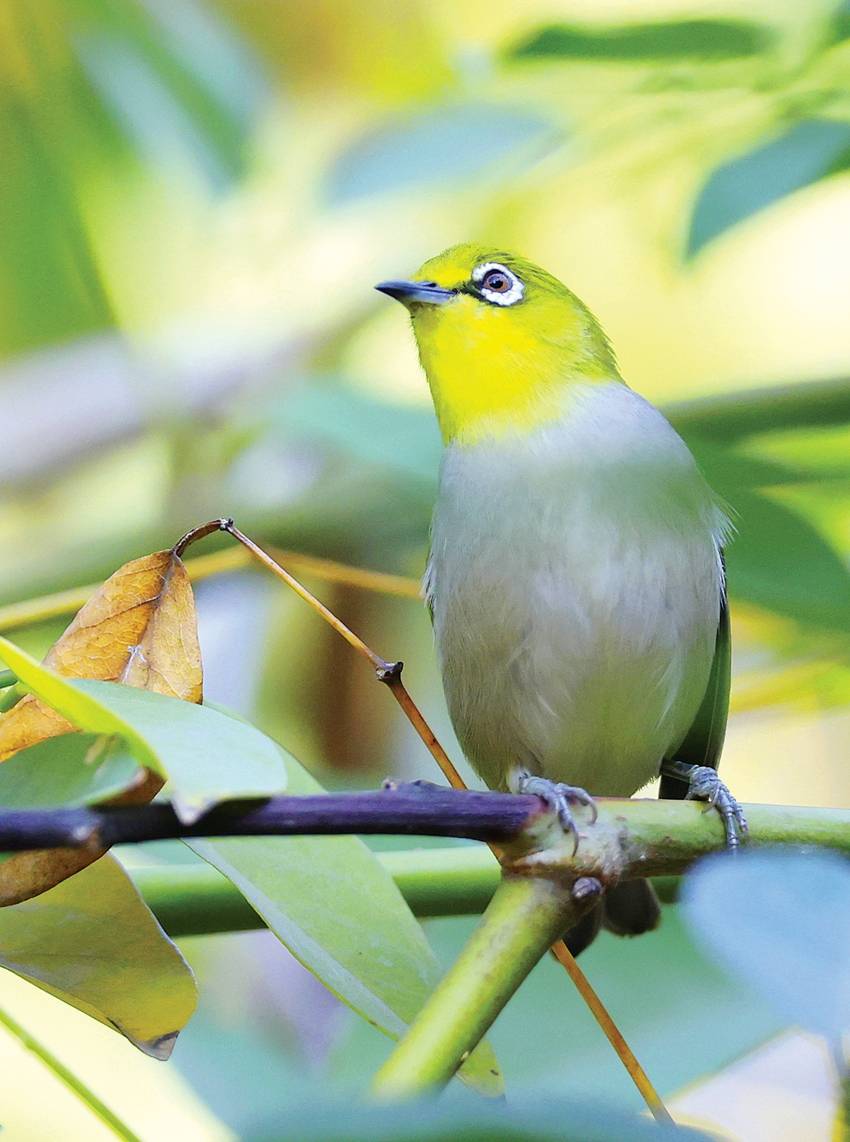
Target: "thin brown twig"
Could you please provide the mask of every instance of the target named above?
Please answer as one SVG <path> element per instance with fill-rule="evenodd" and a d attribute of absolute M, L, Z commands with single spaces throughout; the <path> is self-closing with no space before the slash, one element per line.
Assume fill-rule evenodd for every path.
<path fill-rule="evenodd" d="M 403 662 L 391 662 L 374 653 L 370 647 L 280 564 L 237 528 L 232 520 L 224 520 L 220 528 L 230 534 L 241 544 L 264 566 L 282 580 L 317 612 L 345 641 L 371 663 L 378 679 L 386 685 L 446 777 L 452 787 L 459 789 L 466 788 L 465 784 L 404 685 L 401 676 L 403 668 Z"/>
<path fill-rule="evenodd" d="M 393 597 L 417 599 L 421 596 L 420 585 L 415 578 L 349 565 L 338 561 L 271 546 L 268 550 L 278 562 L 292 567 L 301 573 L 325 582 L 336 583 Z M 0 606 L 0 632 L 15 630 L 76 613 L 96 592 L 102 584 L 92 583 Z M 252 554 L 242 547 L 233 547 L 186 559 L 185 567 L 193 583 L 216 575 L 242 570 L 252 561 Z M 201 537 L 190 531 L 186 546 Z"/>
<path fill-rule="evenodd" d="M 377 654 L 295 578 L 268 554 L 237 528 L 232 519 L 223 519 L 203 526 L 181 538 L 181 551 L 194 540 L 219 529 L 228 533 L 252 553 L 255 559 L 292 589 L 374 667 L 378 679 L 388 686 L 397 702 L 431 754 L 449 783 L 454 789 L 467 789 L 466 785 L 403 684 L 401 677 L 403 663 L 387 661 Z M 673 1123 L 671 1115 L 614 1021 L 562 939 L 553 944 L 552 953 L 565 969 L 617 1054 L 654 1117 L 658 1122 Z M 498 859 L 498 847 L 491 846 Z"/>
<path fill-rule="evenodd" d="M 551 954 L 564 968 L 593 1016 L 606 1036 L 657 1122 L 673 1124 L 673 1119 L 660 1096 L 614 1020 L 562 938 L 552 945 Z"/>

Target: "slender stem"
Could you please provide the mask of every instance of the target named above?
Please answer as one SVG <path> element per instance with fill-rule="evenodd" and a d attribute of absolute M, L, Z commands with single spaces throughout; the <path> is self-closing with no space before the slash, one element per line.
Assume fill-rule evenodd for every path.
<path fill-rule="evenodd" d="M 188 547 L 208 536 L 227 529 L 227 520 L 219 518 L 191 528 L 173 546 L 171 550 L 174 555 L 181 559 Z"/>
<path fill-rule="evenodd" d="M 498 887 L 501 867 L 483 845 L 455 846 L 447 848 L 421 849 L 381 853 L 377 857 L 392 877 L 411 909 L 418 917 L 479 914 L 484 910 Z"/>
<path fill-rule="evenodd" d="M 531 878 L 505 875 L 475 932 L 373 1081 L 373 1093 L 380 1098 L 399 1098 L 417 1095 L 446 1084 L 469 1052 L 478 1044 L 513 994 L 561 931 L 577 916 L 568 887 L 546 878 Z"/>
<path fill-rule="evenodd" d="M 136 887 L 166 933 L 173 939 L 199 935 L 206 935 L 262 929 L 265 923 L 235 886 L 212 866 L 187 864 L 183 865 L 143 865 L 127 869 Z"/>
<path fill-rule="evenodd" d="M 588 979 L 580 970 L 576 972 L 577 963 L 575 958 L 569 951 L 563 939 L 558 939 L 551 948 L 552 954 L 566 970 L 579 993 L 611 1044 L 656 1120 L 660 1122 L 673 1123 L 673 1119 L 660 1096 Z"/>
<path fill-rule="evenodd" d="M 387 685 L 392 695 L 436 762 L 451 787 L 456 790 L 467 790 L 467 786 L 411 696 L 402 682 L 403 663 L 399 661 L 377 671 L 378 679 Z"/>
<path fill-rule="evenodd" d="M 288 586 L 314 610 L 359 653 L 368 659 L 376 670 L 389 669 L 392 665 L 374 653 L 361 638 L 352 631 L 305 587 L 269 555 L 236 527 L 232 520 L 220 520 L 221 529 L 228 533 L 247 549 L 258 562 Z"/>
<path fill-rule="evenodd" d="M 341 584 L 385 595 L 415 599 L 421 595 L 417 579 L 347 565 L 340 562 L 271 547 L 270 551 L 275 558 L 298 571 L 322 581 Z M 98 589 L 101 584 L 90 584 L 0 607 L 0 633 L 76 613 Z M 197 582 L 218 575 L 245 569 L 252 561 L 251 553 L 241 548 L 229 548 L 187 559 L 186 568 L 192 581 Z"/>
<path fill-rule="evenodd" d="M 8 688 L 15 685 L 18 680 L 13 671 L 6 669 L 0 670 L 0 689 Z"/>
<path fill-rule="evenodd" d="M 31 1052 L 68 1088 L 88 1107 L 90 1111 L 119 1137 L 127 1142 L 140 1142 L 139 1138 L 113 1111 L 108 1108 L 80 1078 L 69 1070 L 51 1051 L 35 1038 L 5 1010 L 0 1009 L 0 1025 L 4 1026 L 25 1048 Z"/>
<path fill-rule="evenodd" d="M 241 532 L 231 520 L 223 520 L 222 527 L 250 552 L 255 559 L 285 583 L 334 629 L 354 649 L 372 665 L 379 680 L 387 685 L 399 705 L 454 789 L 466 789 L 465 784 L 456 769 L 402 682 L 403 662 L 391 662 L 378 655 L 328 608 L 270 555 Z"/>
<path fill-rule="evenodd" d="M 166 866 L 150 865 L 130 866 L 128 870 L 137 888 L 162 926 L 172 938 L 263 929 L 265 922 L 230 881 L 210 865 L 179 864 Z M 420 918 L 478 915 L 483 912 L 498 887 L 501 869 L 484 846 L 454 846 L 442 848 L 416 849 L 375 853 L 376 858 L 391 875 L 413 913 Z M 662 901 L 673 903 L 658 889 L 677 883 L 676 878 L 656 878 L 652 883 Z"/>

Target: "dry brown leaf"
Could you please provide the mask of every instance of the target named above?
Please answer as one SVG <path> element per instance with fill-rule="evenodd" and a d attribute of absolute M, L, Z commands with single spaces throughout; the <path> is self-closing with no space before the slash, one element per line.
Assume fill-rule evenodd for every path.
<path fill-rule="evenodd" d="M 45 663 L 62 676 L 120 682 L 192 702 L 202 701 L 202 670 L 193 593 L 182 559 L 168 549 L 130 562 L 114 573 L 80 611 L 44 659 Z M 96 860 L 102 851 L 84 852 L 73 848 L 18 853 L 0 865 L 0 905 L 14 904 L 41 893 Z M 72 731 L 75 727 L 33 695 L 27 695 L 0 718 L 0 761 L 47 738 Z M 148 771 L 138 785 L 115 799 L 115 803 L 146 803 L 162 788 L 162 778 Z"/>

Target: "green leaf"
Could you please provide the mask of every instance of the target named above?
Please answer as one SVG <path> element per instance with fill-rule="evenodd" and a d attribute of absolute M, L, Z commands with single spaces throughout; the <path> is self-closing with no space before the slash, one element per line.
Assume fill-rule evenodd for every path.
<path fill-rule="evenodd" d="M 731 861 L 727 856 L 711 857 L 701 863 L 683 883 L 682 913 L 691 930 L 728 970 L 759 992 L 791 1021 L 837 1040 L 850 1029 L 850 870 L 846 861 L 835 854 L 780 850 L 744 852 Z"/>
<path fill-rule="evenodd" d="M 90 102 L 100 99 L 105 110 L 146 159 L 173 167 L 175 155 L 193 163 L 215 189 L 222 189 L 246 172 L 246 151 L 251 125 L 268 93 L 262 64 L 230 25 L 205 5 L 186 5 L 176 17 L 168 6 L 154 7 L 124 2 L 103 5 L 94 0 L 82 0 L 83 16 L 68 32 L 70 46 L 91 86 Z"/>
<path fill-rule="evenodd" d="M 236 838 L 218 841 L 196 840 L 187 843 L 194 851 L 230 879 L 290 952 L 339 998 L 390 1037 L 400 1037 L 440 977 L 439 966 L 418 924 L 390 875 L 358 837 L 332 837 Z M 490 1047 L 482 1042 L 465 1063 L 459 1077 L 486 1095 L 501 1095 L 504 1082 Z M 285 755 L 289 791 L 298 794 L 319 794 L 324 790 L 291 756 Z"/>
<path fill-rule="evenodd" d="M 771 458 L 750 454 L 687 434 L 686 439 L 701 471 L 712 488 L 721 498 L 733 500 L 740 489 L 753 489 L 791 485 L 819 478 L 819 474 L 781 463 Z"/>
<path fill-rule="evenodd" d="M 804 428 L 838 427 L 850 423 L 850 378 L 839 378 L 741 390 L 674 402 L 664 406 L 663 411 L 672 424 L 690 443 L 692 436 L 728 444 L 754 434 Z"/>
<path fill-rule="evenodd" d="M 140 762 L 168 780 L 174 806 L 183 821 L 195 821 L 212 803 L 229 798 L 269 796 L 282 791 L 286 785 L 286 771 L 277 745 L 255 728 L 210 708 L 117 683 L 67 679 L 56 674 L 1 637 L 0 654 L 19 679 L 45 702 L 82 729 L 96 733 L 120 735 Z"/>
<path fill-rule="evenodd" d="M 32 900 L 0 909 L 0 965 L 121 1033 L 143 1052 L 161 1060 L 169 1057 L 177 1035 L 191 1017 L 197 998 L 193 976 L 178 949 L 167 939 L 119 863 L 108 854 L 85 869 Z"/>
<path fill-rule="evenodd" d="M 70 733 L 49 739 L 20 751 L 0 764 L 0 805 L 4 808 L 37 808 L 70 807 L 95 804 L 115 796 L 132 787 L 145 773 L 120 739 L 94 734 Z"/>
<path fill-rule="evenodd" d="M 827 176 L 847 168 L 850 158 L 850 124 L 826 120 L 811 119 L 798 123 L 778 137 L 719 167 L 713 172 L 699 194 L 693 211 L 687 243 L 687 257 L 692 257 L 720 234 L 785 197 Z"/>
<path fill-rule="evenodd" d="M 507 1107 L 485 1106 L 465 1100 L 424 1101 L 411 1105 L 369 1106 L 330 1101 L 323 1098 L 287 1112 L 287 1135 L 302 1142 L 476 1142 L 624 1142 L 667 1142 L 672 1139 L 709 1142 L 709 1135 L 692 1129 L 654 1123 L 650 1120 L 600 1104 L 565 1099 L 548 1093 L 544 1097 L 527 1095 L 512 1099 Z M 251 1135 L 253 1142 L 271 1142 L 281 1137 L 279 1121 L 273 1119 L 266 1123 L 253 1124 Z"/>
<path fill-rule="evenodd" d="M 333 204 L 342 204 L 367 196 L 412 188 L 428 189 L 482 178 L 512 158 L 528 155 L 531 146 L 536 156 L 560 137 L 552 122 L 528 108 L 492 104 L 468 104 L 437 109 L 394 121 L 364 135 L 339 156 L 328 177 L 327 194 Z"/>
<path fill-rule="evenodd" d="M 103 234 L 93 241 L 94 219 L 102 210 L 123 209 L 126 224 L 134 208 L 127 203 L 127 186 L 147 177 L 161 183 L 163 166 L 173 181 L 176 168 L 204 178 L 212 191 L 229 186 L 248 169 L 255 121 L 270 93 L 262 62 L 228 20 L 206 3 L 144 5 L 136 0 L 74 0 L 41 0 L 37 7 L 26 7 L 0 40 L 0 72 L 27 78 L 4 83 L 0 96 L 0 151 L 3 157 L 3 177 L 0 181 L 0 217 L 15 221 L 0 228 L 0 350 L 18 354 L 37 345 L 62 343 L 117 322 L 111 306 L 113 281 L 104 281 Z"/>
<path fill-rule="evenodd" d="M 639 61 L 650 59 L 676 60 L 689 58 L 722 60 L 756 55 L 771 45 L 774 36 L 770 28 L 745 21 L 715 19 L 688 20 L 616 26 L 583 25 L 562 23 L 541 28 L 509 50 L 508 55 L 516 59 L 559 58 L 574 60 Z"/>
<path fill-rule="evenodd" d="M 285 400 L 276 406 L 272 413 L 274 425 L 288 434 L 293 433 L 342 450 L 348 455 L 420 481 L 435 489 L 442 448 L 435 416 L 428 410 L 378 401 L 344 384 L 329 383 L 321 385 L 313 383 L 288 393 Z"/>
<path fill-rule="evenodd" d="M 738 489 L 731 498 L 736 514 L 736 535 L 727 550 L 728 579 L 732 595 L 793 619 L 831 630 L 850 630 L 850 572 L 842 559 L 821 534 L 802 517 L 780 503 L 751 491 Z"/>
<path fill-rule="evenodd" d="M 826 37 L 827 43 L 838 43 L 850 38 L 850 0 L 842 0 L 836 6 L 831 16 Z"/>

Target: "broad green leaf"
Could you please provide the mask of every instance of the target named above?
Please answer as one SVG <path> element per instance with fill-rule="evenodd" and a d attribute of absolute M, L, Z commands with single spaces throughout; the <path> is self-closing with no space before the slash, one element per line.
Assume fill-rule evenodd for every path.
<path fill-rule="evenodd" d="M 116 683 L 63 679 L 1 637 L 0 654 L 21 681 L 53 708 L 82 729 L 96 733 L 120 735 L 140 762 L 169 780 L 171 798 L 182 820 L 193 821 L 218 800 L 241 797 L 261 797 L 281 792 L 286 786 L 286 774 L 277 745 L 251 726 L 206 707 Z"/>
<path fill-rule="evenodd" d="M 836 1040 L 850 1029 L 850 866 L 836 854 L 777 849 L 745 852 L 732 859 L 724 856 L 705 859 L 685 880 L 682 895 L 683 916 L 693 932 L 727 969 L 758 991 L 788 1019 Z"/>
<path fill-rule="evenodd" d="M 850 572 L 842 559 L 821 534 L 801 516 L 774 500 L 742 488 L 729 497 L 736 514 L 736 533 L 727 550 L 728 579 L 732 595 L 782 615 L 827 629 L 850 630 Z"/>
<path fill-rule="evenodd" d="M 4 808 L 36 808 L 69 807 L 96 804 L 122 793 L 144 779 L 145 773 L 123 742 L 117 738 L 94 734 L 71 733 L 48 739 L 20 751 L 0 765 L 0 805 Z"/>
<path fill-rule="evenodd" d="M 168 1059 L 177 1035 L 191 1017 L 197 998 L 193 976 L 178 949 L 167 939 L 119 863 L 109 854 L 36 898 L 0 910 L 0 965 L 121 1033 L 144 1052 L 158 1059 Z"/>
<path fill-rule="evenodd" d="M 286 787 L 286 773 L 277 744 L 249 724 L 237 722 L 214 709 L 126 686 L 85 680 L 72 682 L 73 688 L 93 698 L 124 724 L 156 761 L 168 780 L 167 792 L 182 820 L 192 821 L 218 801 L 243 797 L 266 797 L 283 792 Z"/>
<path fill-rule="evenodd" d="M 358 837 L 233 838 L 218 841 L 194 840 L 188 843 L 193 850 L 231 880 L 290 952 L 337 996 L 375 1026 L 393 1038 L 400 1037 L 440 977 L 439 967 L 422 930 L 392 879 L 374 855 Z M 497 1096 L 504 1088 L 496 1059 L 486 1042 L 479 1045 L 461 1069 L 460 1078 L 486 1095 Z M 314 795 L 324 790 L 290 755 L 285 755 L 289 792 Z"/>
<path fill-rule="evenodd" d="M 541 28 L 509 50 L 509 55 L 517 59 L 538 58 L 560 58 L 573 60 L 634 61 L 638 62 L 653 59 L 675 60 L 692 58 L 721 60 L 757 55 L 772 43 L 773 35 L 769 28 L 746 21 L 715 19 L 694 19 L 679 21 L 646 23 L 621 26 L 598 26 L 561 23 Z"/>
<path fill-rule="evenodd" d="M 530 108 L 497 104 L 474 103 L 431 110 L 389 123 L 361 137 L 338 158 L 329 175 L 327 193 L 333 203 L 340 204 L 374 194 L 382 194 L 412 187 L 428 189 L 484 177 L 490 172 L 499 171 L 502 164 L 527 154 L 532 147 L 536 156 L 560 137 L 553 123 Z"/>
<path fill-rule="evenodd" d="M 850 124 L 827 120 L 812 119 L 799 122 L 775 139 L 731 160 L 714 170 L 698 196 L 692 215 L 687 245 L 687 256 L 692 257 L 720 234 L 783 198 L 829 175 L 846 168 L 850 163 Z"/>

